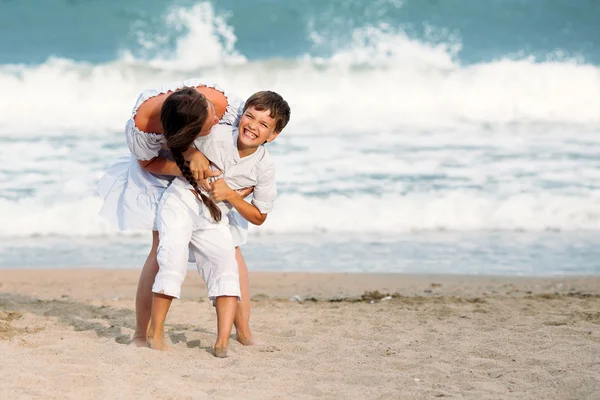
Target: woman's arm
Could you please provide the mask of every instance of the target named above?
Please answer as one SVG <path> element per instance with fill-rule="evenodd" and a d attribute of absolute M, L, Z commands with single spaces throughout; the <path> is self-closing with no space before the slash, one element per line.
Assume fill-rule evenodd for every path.
<path fill-rule="evenodd" d="M 190 169 L 194 177 L 203 189 L 210 190 L 210 183 L 208 182 L 208 178 L 214 176 L 219 176 L 222 172 L 210 170 L 210 162 L 203 154 L 191 146 L 187 151 L 183 153 L 184 159 L 189 162 Z M 175 176 L 182 176 L 182 174 L 175 161 L 173 161 L 163 157 L 156 157 L 149 160 L 138 160 L 138 162 L 143 169 L 153 174 Z"/>
<path fill-rule="evenodd" d="M 143 169 L 151 173 L 159 175 L 181 176 L 182 174 L 177 165 L 174 161 L 161 157 L 156 157 L 149 160 L 138 160 L 138 162 Z"/>
<path fill-rule="evenodd" d="M 249 222 L 255 225 L 261 225 L 265 222 L 267 215 L 260 212 L 258 208 L 244 200 L 242 196 L 227 185 L 223 179 L 220 179 L 212 183 L 212 188 L 210 192 L 211 198 L 215 201 L 227 201 L 239 212 L 241 216 Z"/>

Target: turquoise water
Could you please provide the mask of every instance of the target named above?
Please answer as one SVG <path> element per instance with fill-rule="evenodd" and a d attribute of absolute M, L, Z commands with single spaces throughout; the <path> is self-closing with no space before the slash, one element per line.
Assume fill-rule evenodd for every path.
<path fill-rule="evenodd" d="M 597 245 L 600 233 L 559 233 L 555 232 L 535 233 L 522 232 L 509 235 L 499 232 L 457 233 L 424 232 L 417 234 L 395 235 L 295 235 L 254 237 L 242 252 L 251 270 L 270 271 L 381 273 L 503 275 L 537 276 L 594 275 L 600 272 L 597 261 L 600 257 L 600 249 Z M 96 268 L 100 267 L 117 268 L 141 268 L 148 254 L 148 244 L 140 240 L 118 240 L 105 239 L 68 241 L 58 238 L 46 238 L 38 241 L 34 247 L 27 241 L 11 240 L 0 245 L 0 268 Z"/>
<path fill-rule="evenodd" d="M 495 0 L 481 1 L 363 0 L 301 0 L 290 2 L 263 0 L 250 1 L 227 0 L 209 2 L 217 13 L 227 14 L 227 24 L 234 28 L 237 39 L 236 48 L 249 59 L 293 58 L 306 53 L 324 55 L 331 54 L 341 42 L 351 40 L 352 30 L 364 26 L 386 24 L 404 30 L 416 39 L 444 42 L 453 35 L 463 44 L 458 56 L 463 63 L 473 63 L 492 60 L 509 54 L 533 55 L 542 59 L 557 51 L 566 56 L 580 57 L 593 64 L 600 64 L 600 30 L 597 19 L 600 14 L 600 3 L 593 0 L 570 1 L 566 0 Z M 95 1 L 48 0 L 44 2 L 26 0 L 22 1 L 4 1 L 0 5 L 0 63 L 42 63 L 51 55 L 95 63 L 116 59 L 120 50 L 135 47 L 138 33 L 142 30 L 147 34 L 160 34 L 172 39 L 164 44 L 164 50 L 172 45 L 177 35 L 164 26 L 164 14 L 175 6 L 190 7 L 200 2 L 191 1 L 133 0 L 122 2 L 111 0 Z M 310 38 L 314 33 L 326 37 L 326 42 L 317 47 Z"/>

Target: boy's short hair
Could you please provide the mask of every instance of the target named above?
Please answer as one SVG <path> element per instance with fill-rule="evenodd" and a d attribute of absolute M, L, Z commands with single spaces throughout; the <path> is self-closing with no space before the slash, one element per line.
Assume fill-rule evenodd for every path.
<path fill-rule="evenodd" d="M 252 95 L 246 102 L 243 109 L 244 113 L 249 107 L 254 107 L 256 110 L 261 111 L 270 110 L 270 116 L 276 121 L 275 132 L 281 132 L 289 122 L 291 110 L 287 102 L 277 93 L 270 91 L 261 91 Z"/>

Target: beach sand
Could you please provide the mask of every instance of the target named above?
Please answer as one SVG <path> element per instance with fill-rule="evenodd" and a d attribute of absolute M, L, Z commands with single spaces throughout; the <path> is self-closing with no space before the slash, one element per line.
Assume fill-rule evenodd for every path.
<path fill-rule="evenodd" d="M 217 359 L 209 353 L 217 332 L 214 308 L 207 302 L 204 285 L 196 272 L 190 269 L 181 300 L 175 301 L 166 324 L 175 351 L 166 353 L 128 346 L 134 326 L 134 299 L 138 270 L 0 270 L 0 399 L 40 398 L 49 399 L 132 399 L 151 398 L 174 399 L 396 399 L 400 398 L 507 399 L 600 399 L 600 277 L 541 278 L 347 274 L 251 273 L 253 331 L 266 344 L 246 348 L 232 340 L 229 359 Z"/>

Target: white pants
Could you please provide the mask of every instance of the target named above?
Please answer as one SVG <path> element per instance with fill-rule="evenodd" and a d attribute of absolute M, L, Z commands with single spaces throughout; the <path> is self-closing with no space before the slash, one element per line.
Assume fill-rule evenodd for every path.
<path fill-rule="evenodd" d="M 159 204 L 157 212 L 157 224 L 159 235 L 159 244 L 157 257 L 159 266 L 159 270 L 152 288 L 152 292 L 179 298 L 182 284 L 186 276 L 189 251 L 193 253 L 198 269 L 207 286 L 209 300 L 213 301 L 218 296 L 241 296 L 238 269 L 232 238 L 225 215 L 221 223 L 215 223 L 212 219 L 208 210 L 204 205 L 190 190 L 172 183 L 166 190 Z"/>
<path fill-rule="evenodd" d="M 228 227 L 232 236 L 232 242 L 234 247 L 238 247 L 247 243 L 248 237 L 248 223 L 236 210 L 230 210 L 226 216 L 223 216 L 223 218 L 228 220 Z M 190 246 L 188 262 L 195 263 L 196 261 L 193 251 Z"/>

